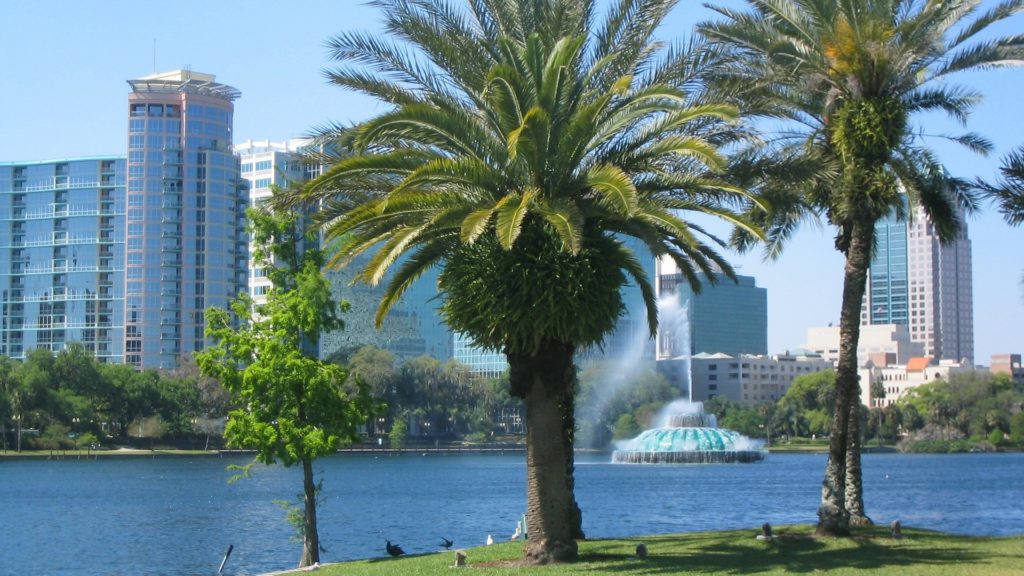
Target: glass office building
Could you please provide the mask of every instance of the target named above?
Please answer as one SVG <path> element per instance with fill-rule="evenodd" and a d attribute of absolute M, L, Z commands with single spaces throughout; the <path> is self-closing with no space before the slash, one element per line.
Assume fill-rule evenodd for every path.
<path fill-rule="evenodd" d="M 0 330 L 0 353 L 19 360 L 36 347 L 60 352 L 69 342 L 79 342 L 101 362 L 123 362 L 125 161 L 124 157 L 99 157 L 25 163 L 0 163 L 0 303 L 3 315 Z"/>
<path fill-rule="evenodd" d="M 682 274 L 665 269 L 659 278 L 659 298 L 677 294 L 679 308 L 685 310 L 686 323 L 678 326 L 677 330 L 690 330 L 688 335 L 671 333 L 672 327 L 667 324 L 659 329 L 659 358 L 670 358 L 703 353 L 737 355 L 744 354 L 767 355 L 767 290 L 756 286 L 754 277 L 737 275 L 735 281 L 719 273 L 714 284 L 708 282 L 706 277 L 701 276 L 702 290 L 696 294 Z M 689 341 L 689 350 L 679 348 Z"/>
<path fill-rule="evenodd" d="M 237 89 L 215 82 L 214 75 L 179 70 L 128 81 L 132 90 L 128 99 L 128 141 L 125 263 L 125 319 L 124 350 L 126 363 L 145 368 L 174 368 L 181 356 L 204 348 L 204 310 L 210 306 L 225 307 L 248 286 L 248 240 L 245 230 L 245 209 L 248 203 L 248 189 L 240 178 L 238 162 L 232 151 L 233 101 L 241 95 Z"/>
<path fill-rule="evenodd" d="M 923 344 L 925 355 L 936 361 L 944 359 L 973 362 L 973 304 L 971 243 L 965 227 L 960 236 L 948 244 L 941 243 L 934 228 L 921 208 L 915 208 L 914 217 L 909 221 L 899 221 L 892 214 L 875 225 L 876 240 L 861 315 L 861 324 L 896 324 L 908 327 L 911 341 Z"/>

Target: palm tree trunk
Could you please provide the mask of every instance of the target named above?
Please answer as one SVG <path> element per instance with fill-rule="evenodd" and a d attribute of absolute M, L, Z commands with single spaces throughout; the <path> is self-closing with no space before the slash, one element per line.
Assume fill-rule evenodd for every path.
<path fill-rule="evenodd" d="M 843 535 L 848 534 L 849 512 L 846 505 L 847 459 L 851 413 L 851 403 L 860 401 L 855 395 L 857 388 L 857 350 L 859 339 L 860 317 L 874 230 L 873 222 L 858 222 L 853 223 L 849 244 L 845 251 L 846 258 L 843 295 L 841 307 L 839 357 L 836 374 L 836 404 L 830 431 L 829 454 L 823 482 L 821 503 L 818 510 L 818 534 Z M 855 471 L 859 476 L 859 465 Z"/>
<path fill-rule="evenodd" d="M 573 561 L 577 558 L 578 548 L 573 535 L 573 521 L 570 512 L 574 504 L 571 476 L 568 472 L 566 450 L 571 448 L 571 440 L 565 439 L 564 418 L 564 398 L 567 393 L 571 394 L 575 376 L 573 364 L 574 349 L 570 344 L 550 343 L 533 355 L 509 353 L 511 393 L 524 398 L 526 413 L 527 479 L 527 514 L 528 537 L 524 551 L 524 558 L 529 563 L 538 564 Z"/>
<path fill-rule="evenodd" d="M 312 461 L 308 459 L 302 460 L 303 472 L 304 504 L 303 533 L 303 548 L 299 564 L 299 568 L 310 566 L 319 562 L 319 542 L 316 512 L 316 495 L 317 489 L 313 479 Z"/>
<path fill-rule="evenodd" d="M 576 389 L 574 376 L 572 387 L 564 393 L 561 402 L 563 413 L 563 430 L 562 437 L 565 444 L 566 472 L 567 476 L 567 489 L 570 495 L 570 499 L 568 512 L 572 526 L 572 537 L 577 540 L 586 538 L 585 534 L 582 529 L 582 512 L 574 496 L 575 479 L 574 474 L 574 439 L 576 427 L 575 422 L 575 397 Z"/>
<path fill-rule="evenodd" d="M 848 444 L 846 464 L 846 475 L 845 498 L 848 511 L 850 515 L 850 524 L 854 526 L 864 526 L 873 524 L 872 520 L 864 512 L 861 459 L 861 449 L 863 441 L 861 433 L 861 416 L 863 409 L 859 400 L 860 394 L 854 393 L 855 401 L 851 403 L 848 424 Z M 860 391 L 858 386 L 855 392 Z"/>

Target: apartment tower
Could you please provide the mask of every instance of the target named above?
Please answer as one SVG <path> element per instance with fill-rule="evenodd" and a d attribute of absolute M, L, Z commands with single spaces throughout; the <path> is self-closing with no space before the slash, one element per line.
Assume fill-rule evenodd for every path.
<path fill-rule="evenodd" d="M 248 201 L 247 188 L 240 178 L 238 162 L 232 152 L 233 101 L 241 95 L 237 89 L 215 82 L 215 76 L 183 69 L 128 81 L 132 91 L 129 96 L 125 265 L 125 362 L 143 368 L 175 368 L 181 356 L 204 348 L 204 311 L 211 306 L 224 308 L 247 287 L 248 240 L 245 230 L 245 210 Z"/>
<path fill-rule="evenodd" d="M 70 342 L 79 342 L 101 362 L 123 362 L 123 357 L 124 175 L 124 157 L 96 157 L 47 161 L 0 164 L 0 306 L 2 310 L 0 329 L 0 354 L 21 360 L 35 348 L 60 352 Z"/>

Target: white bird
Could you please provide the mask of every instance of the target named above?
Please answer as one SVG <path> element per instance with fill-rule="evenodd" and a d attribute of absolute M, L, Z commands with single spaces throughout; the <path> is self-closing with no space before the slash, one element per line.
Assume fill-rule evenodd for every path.
<path fill-rule="evenodd" d="M 492 545 L 494 543 L 493 536 L 490 534 L 489 533 L 486 540 L 486 544 L 488 545 Z"/>

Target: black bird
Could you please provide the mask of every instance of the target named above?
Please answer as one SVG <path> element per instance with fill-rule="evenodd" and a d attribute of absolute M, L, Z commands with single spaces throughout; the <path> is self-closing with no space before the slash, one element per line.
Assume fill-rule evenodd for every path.
<path fill-rule="evenodd" d="M 405 554 L 404 550 L 398 545 L 393 545 L 388 539 L 386 542 L 386 550 L 389 555 L 394 556 L 399 556 Z"/>
<path fill-rule="evenodd" d="M 447 550 L 449 550 L 453 544 L 453 541 L 446 538 L 442 537 L 442 542 L 439 546 L 444 548 Z"/>

